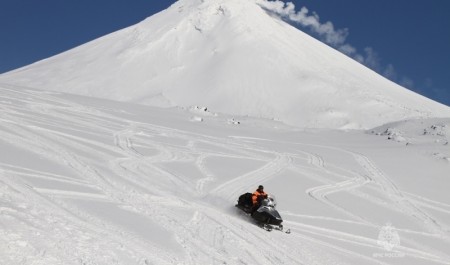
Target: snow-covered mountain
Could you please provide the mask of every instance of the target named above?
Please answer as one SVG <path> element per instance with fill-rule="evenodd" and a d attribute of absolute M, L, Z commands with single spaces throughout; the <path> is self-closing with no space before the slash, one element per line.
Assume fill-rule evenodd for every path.
<path fill-rule="evenodd" d="M 267 8 L 262 8 L 266 0 L 180 0 L 167 9 L 138 24 L 103 37 L 61 54 L 0 76 L 0 82 L 28 87 L 66 92 L 109 99 L 147 104 L 155 106 L 206 106 L 217 112 L 271 118 L 302 127 L 329 128 L 370 128 L 390 122 L 416 117 L 450 117 L 450 108 L 423 97 L 393 83 L 342 54 L 286 23 Z"/>

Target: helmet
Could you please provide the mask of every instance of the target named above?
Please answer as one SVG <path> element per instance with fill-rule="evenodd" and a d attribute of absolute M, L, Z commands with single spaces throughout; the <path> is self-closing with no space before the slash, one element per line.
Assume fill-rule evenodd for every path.
<path fill-rule="evenodd" d="M 258 188 L 258 190 L 263 190 L 264 189 L 263 185 L 259 185 Z"/>

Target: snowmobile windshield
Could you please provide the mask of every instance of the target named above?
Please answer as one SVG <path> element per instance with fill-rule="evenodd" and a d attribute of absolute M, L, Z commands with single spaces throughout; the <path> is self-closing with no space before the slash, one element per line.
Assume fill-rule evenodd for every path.
<path fill-rule="evenodd" d="M 275 207 L 276 205 L 276 200 L 274 196 L 272 195 L 268 195 L 268 197 L 262 201 L 262 205 L 264 206 Z"/>
<path fill-rule="evenodd" d="M 271 200 L 272 203 L 275 208 L 277 204 L 277 202 L 276 197 L 273 195 L 268 195 L 268 199 Z"/>

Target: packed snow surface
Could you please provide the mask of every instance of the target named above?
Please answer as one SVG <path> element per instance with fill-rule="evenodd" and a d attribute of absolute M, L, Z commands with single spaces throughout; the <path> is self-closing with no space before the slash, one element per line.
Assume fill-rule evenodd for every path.
<path fill-rule="evenodd" d="M 437 103 L 393 83 L 351 59 L 284 22 L 271 7 L 270 0 L 180 0 L 167 9 L 135 25 L 103 37 L 61 54 L 0 76 L 0 82 L 24 86 L 158 106 L 173 107 L 206 106 L 218 112 L 274 119 L 296 126 L 314 128 L 366 129 L 400 120 L 421 117 L 450 117 L 450 108 Z"/>
<path fill-rule="evenodd" d="M 300 130 L 269 120 L 227 115 L 210 111 L 205 107 L 173 108 L 165 109 L 4 85 L 0 86 L 0 264 L 235 264 L 450 264 L 450 196 L 449 191 L 450 153 L 448 144 L 450 119 L 414 120 L 391 124 L 368 131 Z M 290 234 L 278 231 L 266 232 L 234 206 L 240 194 L 254 191 L 259 184 L 264 185 L 267 192 L 277 197 L 279 211 Z M 408 141 L 391 141 L 386 133 L 388 128 L 401 134 Z"/>

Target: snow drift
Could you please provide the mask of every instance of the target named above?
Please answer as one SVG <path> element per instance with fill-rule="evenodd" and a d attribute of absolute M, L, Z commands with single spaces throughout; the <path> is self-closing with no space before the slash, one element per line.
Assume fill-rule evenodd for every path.
<path fill-rule="evenodd" d="M 196 105 L 207 106 L 217 112 L 271 118 L 301 127 L 332 128 L 370 128 L 394 121 L 415 117 L 450 117 L 450 108 L 423 97 L 393 83 L 335 50 L 327 46 L 288 24 L 267 8 L 266 0 L 180 0 L 167 9 L 135 25 L 103 37 L 61 54 L 0 76 L 0 82 L 42 89 L 47 89 L 116 100 L 133 102 L 157 106 L 187 106 Z"/>

